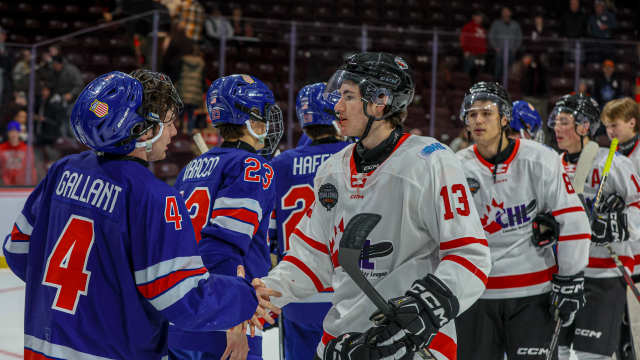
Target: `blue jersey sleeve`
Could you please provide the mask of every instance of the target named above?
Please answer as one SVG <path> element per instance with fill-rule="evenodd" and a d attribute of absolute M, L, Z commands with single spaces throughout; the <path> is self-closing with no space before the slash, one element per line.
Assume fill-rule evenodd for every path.
<path fill-rule="evenodd" d="M 13 226 L 11 234 L 6 238 L 3 246 L 3 250 L 7 263 L 11 269 L 21 280 L 26 281 L 25 275 L 28 262 L 29 247 L 31 234 L 35 223 L 43 192 L 46 186 L 47 177 L 44 178 L 29 196 L 21 212 L 19 213 Z"/>
<path fill-rule="evenodd" d="M 199 255 L 192 225 L 184 203 L 176 191 L 168 187 L 162 194 L 148 194 L 148 198 L 133 200 L 136 207 L 147 210 L 133 214 L 140 226 L 133 230 L 132 243 L 132 259 L 136 284 L 139 292 L 170 321 L 180 328 L 198 330 L 214 330 L 227 329 L 251 317 L 257 306 L 256 294 L 248 281 L 234 276 L 224 276 L 210 275 L 205 267 Z M 139 213 L 146 213 L 146 219 L 140 219 Z"/>

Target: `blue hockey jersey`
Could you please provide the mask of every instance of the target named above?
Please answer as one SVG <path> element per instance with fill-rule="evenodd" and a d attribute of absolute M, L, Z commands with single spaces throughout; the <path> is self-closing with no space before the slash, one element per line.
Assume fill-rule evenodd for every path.
<path fill-rule="evenodd" d="M 349 143 L 340 141 L 327 143 L 311 143 L 284 152 L 272 160 L 272 165 L 278 176 L 274 180 L 276 201 L 274 209 L 275 219 L 271 224 L 270 231 L 271 242 L 277 241 L 277 253 L 280 260 L 292 245 L 289 241 L 291 234 L 297 231 L 296 226 L 304 214 L 308 211 L 315 199 L 313 187 L 313 180 L 320 165 L 333 154 L 345 147 Z M 330 307 L 330 300 L 333 292 L 329 289 L 323 289 L 324 291 L 302 303 L 291 303 L 283 309 L 285 321 L 292 321 L 309 328 L 317 327 L 322 332 L 322 321 Z M 316 341 L 311 350 L 311 355 L 315 350 Z M 286 337 L 290 338 L 291 332 Z"/>
<path fill-rule="evenodd" d="M 161 359 L 167 355 L 167 330 L 169 321 L 184 328 L 213 330 L 227 328 L 251 317 L 257 306 L 256 294 L 248 282 L 236 277 L 210 276 L 204 267 L 196 246 L 187 211 L 177 191 L 159 180 L 139 161 L 125 160 L 108 160 L 90 151 L 66 157 L 52 165 L 45 178 L 30 195 L 13 228 L 12 236 L 5 241 L 4 252 L 9 266 L 26 284 L 25 315 L 25 358 L 96 359 Z"/>
<path fill-rule="evenodd" d="M 193 224 L 201 256 L 207 269 L 213 274 L 235 275 L 238 264 L 245 267 L 247 279 L 259 278 L 266 275 L 271 266 L 268 239 L 269 217 L 274 203 L 273 183 L 275 176 L 274 168 L 260 156 L 243 149 L 223 147 L 212 149 L 192 161 L 181 171 L 174 186 L 183 196 Z M 225 332 L 197 333 L 171 327 L 169 343 L 171 347 L 222 354 L 226 346 L 226 336 Z M 249 338 L 250 355 L 259 355 L 261 350 L 260 338 Z"/>

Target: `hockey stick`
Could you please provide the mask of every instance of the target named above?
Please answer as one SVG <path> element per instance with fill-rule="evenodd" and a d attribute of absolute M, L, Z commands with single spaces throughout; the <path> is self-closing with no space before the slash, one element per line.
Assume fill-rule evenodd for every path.
<path fill-rule="evenodd" d="M 560 333 L 562 325 L 562 321 L 559 317 L 559 312 L 556 308 L 555 314 L 556 322 L 554 328 L 554 329 L 548 351 L 545 358 L 546 360 L 550 360 L 553 359 L 553 354 L 558 344 L 559 338 Z"/>
<path fill-rule="evenodd" d="M 203 154 L 209 150 L 201 134 L 197 132 L 192 136 L 192 138 L 198 150 L 200 155 Z"/>
<path fill-rule="evenodd" d="M 377 214 L 367 213 L 359 213 L 349 220 L 345 228 L 339 247 L 338 261 L 341 267 L 364 293 L 388 319 L 393 318 L 393 309 L 382 296 L 365 277 L 360 270 L 360 260 L 363 246 L 368 236 L 380 220 L 381 216 Z M 422 349 L 417 353 L 424 359 L 435 359 L 426 349 Z"/>
<path fill-rule="evenodd" d="M 602 200 L 602 197 L 604 186 L 608 178 L 614 155 L 616 151 L 618 143 L 618 139 L 614 138 L 611 143 L 603 171 L 602 179 L 592 205 L 591 213 L 597 208 Z M 631 289 L 638 302 L 640 303 L 640 291 L 635 287 L 634 283 L 629 274 L 626 270 L 619 257 L 609 243 L 605 245 L 605 246 L 619 271 L 621 272 L 626 283 Z"/>

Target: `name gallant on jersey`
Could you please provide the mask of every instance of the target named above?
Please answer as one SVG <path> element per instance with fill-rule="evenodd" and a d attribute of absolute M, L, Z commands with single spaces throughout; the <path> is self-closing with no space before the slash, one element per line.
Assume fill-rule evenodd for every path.
<path fill-rule="evenodd" d="M 186 166 L 182 180 L 185 181 L 187 180 L 198 179 L 209 177 L 219 162 L 219 157 L 208 157 L 198 158 L 193 160 Z"/>
<path fill-rule="evenodd" d="M 318 154 L 293 158 L 293 162 L 292 171 L 293 175 L 302 175 L 311 174 L 315 173 L 317 169 L 326 159 L 333 154 Z"/>
<path fill-rule="evenodd" d="M 56 185 L 56 195 L 88 204 L 107 212 L 112 213 L 121 191 L 122 187 L 111 183 L 102 179 L 93 177 L 90 175 L 74 171 L 66 170 L 62 174 Z"/>

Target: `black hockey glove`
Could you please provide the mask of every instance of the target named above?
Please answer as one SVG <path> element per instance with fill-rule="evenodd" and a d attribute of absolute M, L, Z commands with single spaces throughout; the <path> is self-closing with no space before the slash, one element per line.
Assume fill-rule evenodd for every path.
<path fill-rule="evenodd" d="M 624 200 L 619 196 L 615 194 L 610 194 L 593 212 L 591 221 L 592 235 L 591 240 L 598 245 L 606 245 L 612 242 L 628 241 L 629 237 L 627 219 L 627 215 L 623 213 L 625 206 Z"/>
<path fill-rule="evenodd" d="M 558 316 L 562 321 L 562 326 L 567 327 L 573 323 L 576 313 L 587 303 L 584 294 L 584 280 L 583 271 L 573 276 L 562 276 L 554 273 L 552 279 L 551 303 L 550 310 L 555 321 Z"/>
<path fill-rule="evenodd" d="M 532 241 L 534 245 L 539 248 L 545 248 L 553 245 L 557 242 L 559 234 L 559 224 L 550 213 L 546 213 L 542 214 L 537 214 L 532 221 L 532 230 L 533 234 Z"/>
<path fill-rule="evenodd" d="M 372 333 L 375 328 L 373 328 L 364 333 L 354 332 L 344 334 L 330 341 L 326 346 L 323 355 L 323 360 L 356 360 L 401 359 L 413 359 L 413 356 L 407 352 L 406 347 L 402 342 L 395 342 L 385 346 L 375 344 Z"/>
<path fill-rule="evenodd" d="M 405 296 L 394 298 L 389 301 L 394 310 L 393 318 L 387 318 L 379 311 L 370 316 L 372 320 L 381 326 L 376 328 L 375 342 L 379 344 L 387 344 L 400 339 L 406 339 L 407 352 L 414 353 L 426 347 L 441 327 L 457 316 L 459 308 L 459 304 L 457 299 L 446 285 L 434 275 L 430 274 L 424 278 L 415 281 Z"/>

